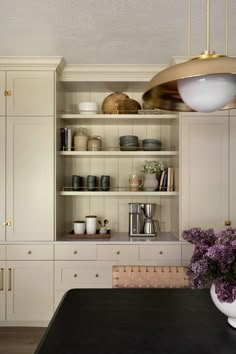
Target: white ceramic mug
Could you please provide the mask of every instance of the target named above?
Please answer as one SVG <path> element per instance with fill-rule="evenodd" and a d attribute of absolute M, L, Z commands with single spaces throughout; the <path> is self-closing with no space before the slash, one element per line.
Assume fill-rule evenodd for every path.
<path fill-rule="evenodd" d="M 87 216 L 86 217 L 86 233 L 89 234 L 96 234 L 97 226 L 97 216 L 89 215 Z"/>
<path fill-rule="evenodd" d="M 74 234 L 83 234 L 85 233 L 85 229 L 86 225 L 85 221 L 74 221 Z"/>
<path fill-rule="evenodd" d="M 138 191 L 143 185 L 143 178 L 137 175 L 134 174 L 129 176 L 129 190 L 132 191 Z"/>

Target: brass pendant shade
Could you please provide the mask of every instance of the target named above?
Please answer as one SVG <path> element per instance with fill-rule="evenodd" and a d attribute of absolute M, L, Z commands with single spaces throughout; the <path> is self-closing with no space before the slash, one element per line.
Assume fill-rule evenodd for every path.
<path fill-rule="evenodd" d="M 189 112 L 194 111 L 186 104 L 185 104 L 179 94 L 177 86 L 177 81 L 186 78 L 193 77 L 197 77 L 205 75 L 218 74 L 231 74 L 235 75 L 235 81 L 236 79 L 236 58 L 229 57 L 212 53 L 207 53 L 185 62 L 171 66 L 155 75 L 149 83 L 146 91 L 143 95 L 143 100 L 146 105 L 151 108 L 157 108 L 170 111 Z M 229 109 L 236 108 L 236 97 L 225 106 L 221 109 Z"/>

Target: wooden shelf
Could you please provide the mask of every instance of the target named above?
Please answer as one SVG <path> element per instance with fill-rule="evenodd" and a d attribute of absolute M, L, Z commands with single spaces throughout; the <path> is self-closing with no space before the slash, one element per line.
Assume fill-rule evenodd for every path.
<path fill-rule="evenodd" d="M 66 120 L 74 119 L 97 120 L 112 120 L 116 119 L 123 120 L 129 120 L 127 119 L 137 120 L 150 119 L 157 120 L 161 123 L 169 124 L 169 123 L 177 118 L 178 118 L 178 114 L 174 113 L 147 114 L 86 114 L 72 113 L 68 114 L 64 113 L 59 115 L 59 118 Z"/>
<path fill-rule="evenodd" d="M 106 157 L 113 156 L 124 157 L 151 156 L 162 156 L 166 157 L 171 156 L 177 156 L 178 153 L 175 151 L 120 151 L 116 150 L 114 151 L 60 151 L 59 154 L 65 156 L 71 156 L 92 157 L 101 157 L 108 156 Z"/>
<path fill-rule="evenodd" d="M 62 196 L 175 196 L 179 194 L 176 192 L 168 192 L 150 191 L 152 192 L 144 191 L 131 192 L 129 191 L 106 191 L 108 192 L 100 191 L 91 192 L 87 191 L 77 191 L 79 192 L 73 191 L 62 191 L 58 193 Z"/>

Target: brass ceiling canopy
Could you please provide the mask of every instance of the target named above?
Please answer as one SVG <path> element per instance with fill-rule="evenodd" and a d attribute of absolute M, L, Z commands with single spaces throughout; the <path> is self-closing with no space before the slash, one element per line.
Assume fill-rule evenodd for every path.
<path fill-rule="evenodd" d="M 201 55 L 186 62 L 174 65 L 160 72 L 153 77 L 149 83 L 146 91 L 143 95 L 143 102 L 151 108 L 157 108 L 170 111 L 189 112 L 194 111 L 189 106 L 185 104 L 179 94 L 176 81 L 184 78 L 215 74 L 231 74 L 236 75 L 236 58 L 234 58 L 206 51 Z M 236 98 L 235 98 L 221 109 L 229 109 L 236 108 Z"/>

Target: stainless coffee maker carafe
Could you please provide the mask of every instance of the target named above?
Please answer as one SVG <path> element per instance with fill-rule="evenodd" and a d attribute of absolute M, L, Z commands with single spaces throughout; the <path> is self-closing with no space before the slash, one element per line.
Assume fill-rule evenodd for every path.
<path fill-rule="evenodd" d="M 160 232 L 159 225 L 158 221 L 153 219 L 155 212 L 156 208 L 156 204 L 152 203 L 129 203 L 129 235 L 132 236 L 156 236 Z"/>

